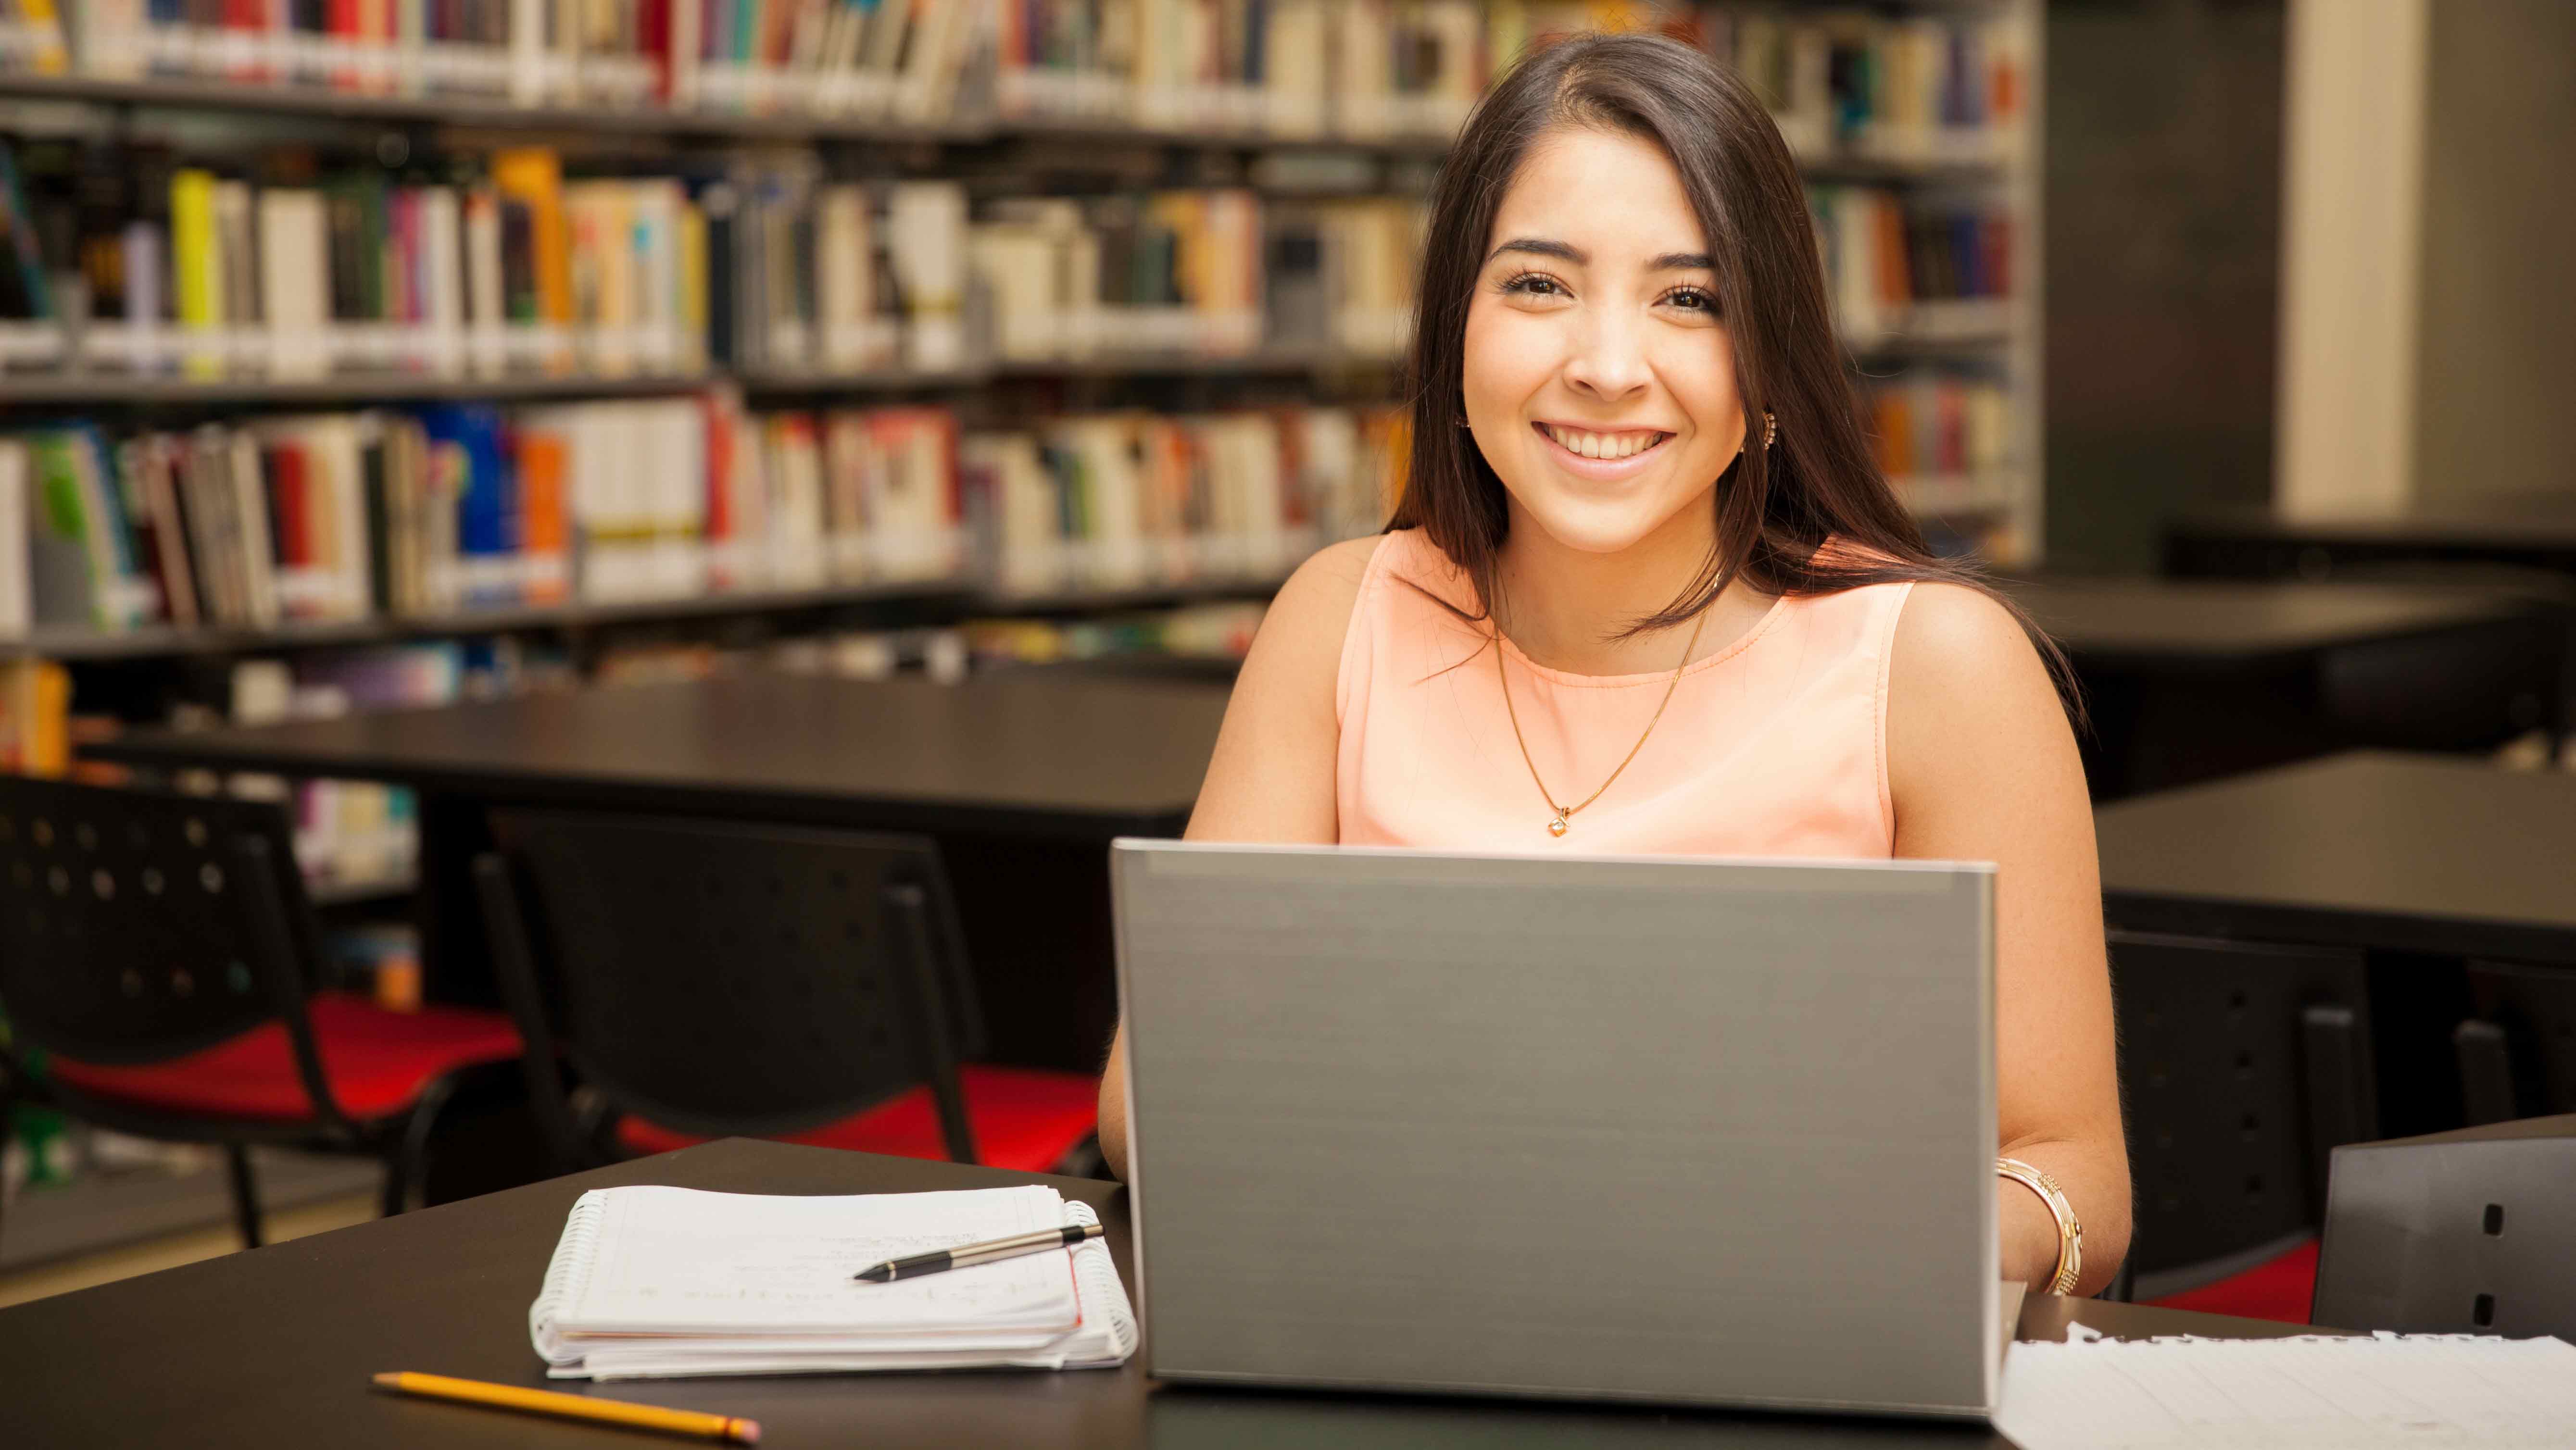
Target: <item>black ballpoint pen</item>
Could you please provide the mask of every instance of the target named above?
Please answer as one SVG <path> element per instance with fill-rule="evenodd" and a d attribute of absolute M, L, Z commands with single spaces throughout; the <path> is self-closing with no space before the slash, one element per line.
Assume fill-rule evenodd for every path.
<path fill-rule="evenodd" d="M 1101 1225 L 1094 1223 L 1047 1230 L 886 1261 L 854 1274 L 855 1281 L 889 1282 L 1077 1244 L 1105 1233 Z"/>

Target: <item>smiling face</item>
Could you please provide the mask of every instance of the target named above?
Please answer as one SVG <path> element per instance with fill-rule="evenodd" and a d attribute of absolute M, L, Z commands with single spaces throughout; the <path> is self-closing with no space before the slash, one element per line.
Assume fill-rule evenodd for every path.
<path fill-rule="evenodd" d="M 1707 496 L 1745 437 L 1731 348 L 1721 319 L 1707 245 L 1678 173 L 1656 144 L 1622 133 L 1570 125 L 1536 141 L 1496 213 L 1464 329 L 1463 401 L 1475 443 L 1509 492 L 1515 539 L 1533 524 L 1559 545 L 1589 553 L 1616 553 L 1675 528 L 1703 538 L 1715 527 Z"/>

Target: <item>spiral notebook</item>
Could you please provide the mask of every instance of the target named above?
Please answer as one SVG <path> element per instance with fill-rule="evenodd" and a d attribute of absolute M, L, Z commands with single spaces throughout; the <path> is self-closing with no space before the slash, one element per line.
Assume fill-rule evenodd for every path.
<path fill-rule="evenodd" d="M 853 1282 L 856 1271 L 890 1258 L 1097 1220 L 1091 1208 L 1041 1184 L 988 1190 L 820 1197 L 741 1195 L 653 1185 L 591 1190 L 576 1201 L 529 1316 L 533 1344 L 554 1377 L 599 1379 L 994 1367 L 1085 1368 L 1121 1365 L 1138 1344 L 1131 1304 L 1103 1241 L 885 1284 Z"/>

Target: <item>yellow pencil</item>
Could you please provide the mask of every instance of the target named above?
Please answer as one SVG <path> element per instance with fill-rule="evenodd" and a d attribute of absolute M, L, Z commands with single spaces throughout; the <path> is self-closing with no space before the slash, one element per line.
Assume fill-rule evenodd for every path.
<path fill-rule="evenodd" d="M 405 1393 L 558 1416 L 592 1420 L 707 1439 L 757 1444 L 761 1431 L 756 1421 L 721 1415 L 641 1405 L 424 1373 L 388 1372 L 373 1376 L 376 1386 Z"/>

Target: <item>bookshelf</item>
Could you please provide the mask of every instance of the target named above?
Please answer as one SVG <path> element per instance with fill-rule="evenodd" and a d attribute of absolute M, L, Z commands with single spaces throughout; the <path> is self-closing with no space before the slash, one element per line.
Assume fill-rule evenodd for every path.
<path fill-rule="evenodd" d="M 968 392 L 1002 381 L 1142 377 L 1276 377 L 1392 370 L 1400 361 L 1392 354 L 1269 347 L 1237 356 L 1139 352 L 1057 361 L 991 361 L 944 369 L 883 369 L 849 372 L 773 369 L 630 375 L 505 376 L 489 377 L 386 373 L 342 373 L 316 379 L 284 380 L 254 376 L 197 379 L 91 370 L 0 372 L 0 409 L 108 405 L 178 408 L 222 405 L 303 406 L 345 403 L 637 398 L 684 394 L 729 383 L 752 395 Z"/>
<path fill-rule="evenodd" d="M 1132 588 L 1010 593 L 964 579 L 874 586 L 844 585 L 792 590 L 752 589 L 619 602 L 463 609 L 444 613 L 328 623 L 289 623 L 257 628 L 146 626 L 122 630 L 44 629 L 0 642 L 0 659 L 34 657 L 73 662 L 135 661 L 344 650 L 378 644 L 465 636 L 576 631 L 830 610 L 842 616 L 901 618 L 915 627 L 993 616 L 1040 618 L 1160 609 L 1213 601 L 1267 599 L 1283 580 L 1277 573 L 1218 577 Z"/>
<path fill-rule="evenodd" d="M 334 193 L 331 167 L 381 165 L 376 204 L 426 205 L 460 240 L 401 256 L 415 313 L 401 326 L 308 279 L 349 257 L 347 233 L 288 218 L 242 255 L 310 258 L 262 290 L 323 329 L 288 339 L 258 315 L 180 325 L 169 287 L 139 333 L 101 312 L 70 325 L 0 302 L 0 438 L 95 413 L 113 440 L 213 427 L 263 435 L 305 409 L 401 419 L 411 409 L 488 409 L 509 421 L 615 405 L 725 408 L 760 435 L 765 467 L 813 483 L 802 449 L 847 411 L 945 410 L 962 438 L 1026 437 L 1031 452 L 969 448 L 950 467 L 987 492 L 984 517 L 949 516 L 968 553 L 936 577 L 853 577 L 805 563 L 726 582 L 685 570 L 647 597 L 505 599 L 186 626 L 143 608 L 114 626 L 42 621 L 0 644 L 12 680 L 41 663 L 116 675 L 108 706 L 130 718 L 162 695 L 224 706 L 227 662 L 318 659 L 490 636 L 579 641 L 587 669 L 609 642 L 1111 614 L 1262 597 L 1278 574 L 1229 543 L 1193 563 L 1137 569 L 1137 542 L 1069 544 L 1034 567 L 1003 536 L 1085 512 L 1044 500 L 1079 483 L 1099 417 L 1147 404 L 1188 424 L 1154 446 L 1237 448 L 1241 421 L 1330 399 L 1357 406 L 1356 481 L 1320 519 L 1314 479 L 1278 484 L 1293 520 L 1253 552 L 1296 548 L 1360 523 L 1383 477 L 1411 251 L 1404 221 L 1491 64 L 1548 27 L 1613 20 L 1682 24 L 1763 91 L 1810 180 L 1842 330 L 1891 478 L 1940 544 L 2027 565 L 2039 539 L 2039 0 L 1797 0 L 1628 6 L 1519 0 L 1269 0 L 1266 60 L 1254 66 L 1222 0 L 1130 0 L 1142 37 L 1123 56 L 1102 48 L 1078 0 L 888 0 L 809 36 L 776 0 L 739 0 L 752 31 L 689 46 L 669 29 L 717 12 L 652 0 L 591 7 L 619 24 L 537 45 L 505 33 L 517 7 L 429 12 L 433 22 L 501 24 L 476 38 L 342 34 L 370 10 L 293 5 L 194 31 L 167 0 L 62 0 L 59 35 L 0 20 L 0 133 L 137 143 L 236 186 L 256 225 L 268 188 Z M 519 251 L 475 273 L 476 204 L 560 209 L 566 230 L 646 237 L 631 257 L 568 245 L 592 312 L 520 310 L 541 280 Z M 734 247 L 786 246 L 796 277 L 726 270 L 705 252 L 724 225 Z M 321 173 L 208 162 L 235 135 L 240 146 L 338 155 Z M 1171 256 L 1095 290 L 1029 283 L 1159 247 Z M 597 310 L 601 279 L 665 267 L 625 311 Z M 1215 238 L 1237 259 L 1183 287 L 1179 253 Z M 842 256 L 857 235 L 874 271 L 835 279 L 795 250 Z M 1205 19 L 1210 48 L 1168 47 Z M 1275 257 L 1331 254 L 1302 276 Z"/>

